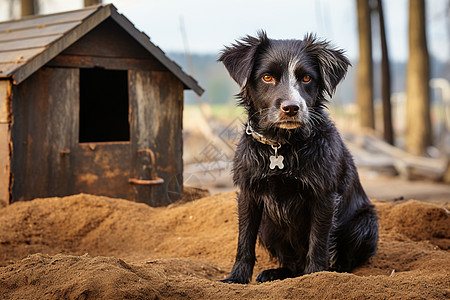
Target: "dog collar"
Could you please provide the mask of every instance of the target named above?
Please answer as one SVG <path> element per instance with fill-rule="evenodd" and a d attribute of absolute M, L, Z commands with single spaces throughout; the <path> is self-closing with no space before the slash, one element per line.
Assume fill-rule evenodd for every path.
<path fill-rule="evenodd" d="M 269 145 L 273 147 L 281 148 L 281 143 L 277 141 L 270 139 L 269 139 L 265 137 L 261 134 L 257 132 L 251 127 L 250 122 L 247 123 L 246 132 L 249 136 L 250 135 L 256 140 L 261 143 Z"/>
<path fill-rule="evenodd" d="M 265 144 L 270 145 L 275 152 L 275 155 L 271 155 L 269 158 L 270 160 L 270 164 L 269 168 L 273 170 L 276 166 L 280 169 L 284 169 L 284 165 L 283 162 L 284 158 L 283 156 L 278 154 L 278 149 L 282 148 L 281 147 L 281 143 L 277 141 L 269 139 L 260 134 L 253 130 L 253 129 L 250 124 L 250 122 L 247 123 L 246 132 L 249 136 L 250 135 L 256 140 L 261 143 Z"/>

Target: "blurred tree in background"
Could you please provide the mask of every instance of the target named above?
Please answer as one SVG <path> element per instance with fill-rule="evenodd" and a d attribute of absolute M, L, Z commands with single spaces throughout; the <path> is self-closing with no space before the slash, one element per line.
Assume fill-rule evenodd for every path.
<path fill-rule="evenodd" d="M 391 83 L 390 66 L 387 43 L 384 16 L 382 2 L 382 0 L 376 0 L 376 12 L 378 13 L 380 33 L 381 47 L 381 95 L 382 99 L 383 121 L 383 134 L 385 141 L 394 146 L 394 136 L 392 120 L 391 98 Z"/>
<path fill-rule="evenodd" d="M 84 5 L 85 7 L 101 4 L 102 2 L 102 0 L 84 0 Z"/>
<path fill-rule="evenodd" d="M 39 12 L 38 5 L 38 1 L 34 0 L 21 0 L 21 15 L 22 17 L 32 15 L 38 14 Z"/>
<path fill-rule="evenodd" d="M 372 43 L 371 22 L 369 2 L 368 0 L 356 0 L 357 6 L 358 31 L 359 43 L 359 60 L 357 70 L 357 98 L 359 111 L 360 125 L 363 128 L 375 129 L 374 109 L 373 100 L 373 76 L 372 53 Z"/>
<path fill-rule="evenodd" d="M 409 0 L 409 58 L 407 68 L 407 81 L 406 88 L 407 92 L 406 115 L 406 149 L 411 153 L 417 155 L 425 155 L 427 152 L 427 147 L 431 145 L 432 137 L 430 111 L 430 99 L 429 86 L 430 74 L 429 59 L 426 36 L 425 0 Z"/>

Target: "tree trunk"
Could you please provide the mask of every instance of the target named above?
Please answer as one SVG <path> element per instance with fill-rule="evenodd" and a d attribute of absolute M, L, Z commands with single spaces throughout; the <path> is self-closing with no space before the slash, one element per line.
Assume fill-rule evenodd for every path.
<path fill-rule="evenodd" d="M 37 14 L 38 12 L 37 2 L 36 4 L 35 1 L 35 0 L 21 0 L 21 15 L 22 17 Z"/>
<path fill-rule="evenodd" d="M 382 5 L 382 0 L 377 0 L 377 5 L 379 20 L 381 43 L 382 56 L 381 67 L 381 71 L 382 76 L 381 80 L 382 98 L 383 116 L 384 134 L 384 138 L 386 142 L 392 145 L 394 144 L 394 135 L 392 121 L 391 101 L 390 100 L 391 92 L 391 88 L 390 81 L 391 81 L 388 51 L 387 47 L 385 27 L 384 20 L 384 15 Z"/>
<path fill-rule="evenodd" d="M 373 77 L 372 54 L 371 29 L 370 10 L 368 0 L 356 0 L 357 4 L 358 25 L 359 45 L 359 59 L 357 71 L 357 98 L 359 110 L 360 124 L 361 128 L 367 128 L 374 129 L 375 127 L 373 101 Z"/>
<path fill-rule="evenodd" d="M 429 79 L 430 75 L 429 66 L 429 59 L 426 40 L 425 5 L 424 0 L 409 0 L 409 58 L 407 70 L 407 89 L 406 120 L 407 124 L 406 149 L 411 153 L 417 155 L 425 155 L 428 146 L 431 145 L 431 123 L 430 112 Z"/>
<path fill-rule="evenodd" d="M 84 5 L 85 7 L 90 6 L 97 5 L 102 3 L 102 0 L 84 0 Z"/>

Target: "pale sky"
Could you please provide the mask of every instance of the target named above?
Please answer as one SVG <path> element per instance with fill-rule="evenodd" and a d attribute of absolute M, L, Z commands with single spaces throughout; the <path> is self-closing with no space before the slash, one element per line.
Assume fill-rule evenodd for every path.
<path fill-rule="evenodd" d="M 183 20 L 188 39 L 190 53 L 216 53 L 226 45 L 247 34 L 255 34 L 258 29 L 265 29 L 271 38 L 301 38 L 308 32 L 315 32 L 320 37 L 331 41 L 335 46 L 345 49 L 350 59 L 356 59 L 358 55 L 357 28 L 355 0 L 281 0 L 277 1 L 269 0 L 250 1 L 236 0 L 221 1 L 205 0 L 118 0 L 104 2 L 113 3 L 139 30 L 144 31 L 164 52 L 184 51 L 184 45 L 180 28 L 181 20 Z M 450 33 L 447 7 L 450 0 L 426 0 L 428 42 L 429 52 L 443 60 L 450 60 Z M 383 1 L 388 35 L 388 43 L 391 59 L 404 61 L 407 59 L 408 45 L 407 33 L 408 25 L 408 0 Z M 82 8 L 82 0 L 68 1 L 60 0 L 40 0 L 42 13 L 51 13 Z M 0 0 L 0 20 L 7 20 L 8 0 Z M 375 39 L 374 54 L 378 53 Z"/>

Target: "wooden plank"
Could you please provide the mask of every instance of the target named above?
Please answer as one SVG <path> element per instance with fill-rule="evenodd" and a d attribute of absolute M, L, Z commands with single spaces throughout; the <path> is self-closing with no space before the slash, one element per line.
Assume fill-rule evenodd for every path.
<path fill-rule="evenodd" d="M 166 69 L 154 58 L 150 59 L 117 58 L 90 56 L 66 55 L 61 54 L 47 64 L 47 66 L 63 67 L 84 68 L 88 68 L 99 67 L 112 70 L 157 70 L 162 71 Z"/>
<path fill-rule="evenodd" d="M 3 63 L 5 64 L 0 64 L 0 78 L 6 79 L 11 76 L 10 75 L 18 66 L 18 64 L 12 63 Z"/>
<path fill-rule="evenodd" d="M 19 86 L 13 86 L 12 99 L 13 120 L 11 128 L 12 151 L 11 164 L 11 169 L 14 179 L 12 187 L 13 201 L 22 200 L 28 200 L 38 197 L 58 196 L 67 195 L 67 191 L 72 187 L 70 165 L 71 165 L 70 156 L 65 156 L 66 150 L 70 151 L 73 140 L 72 132 L 74 120 L 74 102 L 78 100 L 78 69 L 42 68 Z"/>
<path fill-rule="evenodd" d="M 38 26 L 54 24 L 71 22 L 83 20 L 92 14 L 96 11 L 103 8 L 99 7 L 91 7 L 85 9 L 74 11 L 47 15 L 41 16 L 35 16 L 18 20 L 9 21 L 0 23 L 0 32 L 7 31 L 22 30 L 28 28 L 38 27 Z"/>
<path fill-rule="evenodd" d="M 30 49 L 29 49 L 17 51 L 8 51 L 6 52 L 0 51 L 0 70 L 4 70 L 1 68 L 1 64 L 10 63 L 17 63 L 25 62 L 34 56 L 40 53 L 46 49 L 45 47 Z"/>
<path fill-rule="evenodd" d="M 0 124 L 6 124 L 10 122 L 8 122 L 8 118 L 9 112 L 8 114 L 9 106 L 9 80 L 0 80 Z"/>
<path fill-rule="evenodd" d="M 43 52 L 37 55 L 20 68 L 14 71 L 12 75 L 14 84 L 18 84 L 20 83 L 68 47 L 78 40 L 110 16 L 112 4 L 98 9 L 73 30 L 63 36 L 52 44 Z"/>
<path fill-rule="evenodd" d="M 10 174 L 10 158 L 9 147 L 10 135 L 8 118 L 9 112 L 10 82 L 7 80 L 0 80 L 0 207 L 9 204 L 9 196 Z"/>
<path fill-rule="evenodd" d="M 38 26 L 39 27 L 27 28 L 22 30 L 6 31 L 0 32 L 0 42 L 28 39 L 31 38 L 40 37 L 64 33 L 72 29 L 80 23 L 80 21 L 73 21 L 73 22 L 53 24 Z M 2 51 L 4 49 L 1 47 Z"/>
<path fill-rule="evenodd" d="M 380 139 L 370 136 L 365 136 L 364 138 L 367 148 L 376 150 L 390 157 L 394 160 L 394 165 L 399 174 L 408 179 L 422 179 L 441 180 L 444 175 L 448 161 L 448 158 L 433 158 L 417 156 L 409 153 L 401 149 L 391 145 Z"/>
<path fill-rule="evenodd" d="M 48 45 L 63 36 L 62 34 L 58 34 L 56 35 L 46 36 L 42 37 L 32 38 L 22 40 L 18 40 L 2 42 L 0 44 L 1 50 L 6 52 L 9 51 L 15 51 L 27 49 L 31 49 L 44 47 Z"/>
<path fill-rule="evenodd" d="M 107 142 L 105 143 L 89 143 L 77 144 L 69 155 L 72 162 L 72 167 L 71 171 L 73 175 L 71 182 L 72 186 L 71 193 L 85 193 L 115 197 L 126 199 L 129 194 L 130 184 L 127 182 L 130 177 L 130 142 Z"/>
<path fill-rule="evenodd" d="M 9 143 L 9 125 L 7 124 L 0 123 L 0 207 L 9 204 L 9 194 L 10 172 L 10 166 Z"/>

